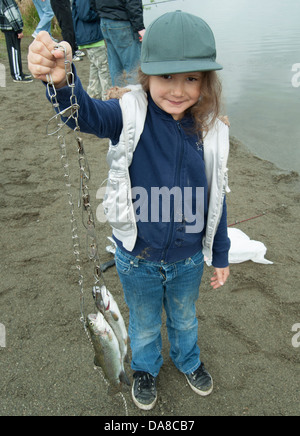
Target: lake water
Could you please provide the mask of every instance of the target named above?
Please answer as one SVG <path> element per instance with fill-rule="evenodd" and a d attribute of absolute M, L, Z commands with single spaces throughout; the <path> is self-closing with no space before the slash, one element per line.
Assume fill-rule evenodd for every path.
<path fill-rule="evenodd" d="M 247 145 L 254 154 L 270 161 L 283 169 L 300 171 L 300 0 L 177 0 L 151 6 L 145 10 L 144 17 L 146 26 L 157 17 L 167 12 L 180 10 L 198 15 L 209 24 L 215 35 L 217 47 L 217 60 L 225 68 L 219 73 L 223 83 L 225 106 L 231 122 L 231 134 Z M 144 4 L 151 2 L 147 0 L 143 0 Z"/>

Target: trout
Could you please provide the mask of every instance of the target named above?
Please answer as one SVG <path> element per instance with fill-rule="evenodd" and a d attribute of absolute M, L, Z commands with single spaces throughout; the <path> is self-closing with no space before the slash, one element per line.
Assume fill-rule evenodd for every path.
<path fill-rule="evenodd" d="M 87 318 L 87 327 L 90 333 L 95 353 L 95 357 L 94 362 L 96 366 L 101 367 L 106 378 L 114 388 L 121 390 L 121 383 L 130 384 L 124 369 L 123 361 L 121 355 L 118 341 L 112 329 L 107 322 L 102 314 L 99 312 L 96 314 L 90 314 Z"/>
<path fill-rule="evenodd" d="M 97 309 L 101 312 L 106 320 L 113 330 L 118 340 L 122 359 L 127 361 L 128 341 L 128 336 L 127 331 L 124 320 L 121 314 L 118 306 L 113 296 L 105 286 L 99 287 L 95 286 L 93 289 L 93 293 Z"/>

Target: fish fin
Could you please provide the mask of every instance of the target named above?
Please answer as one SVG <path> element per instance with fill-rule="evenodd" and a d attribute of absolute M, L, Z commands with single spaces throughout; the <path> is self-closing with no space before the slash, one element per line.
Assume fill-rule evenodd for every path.
<path fill-rule="evenodd" d="M 129 386 L 131 386 L 131 384 L 129 380 L 127 375 L 126 375 L 125 371 L 122 370 L 119 376 L 120 381 L 125 384 Z"/>
<path fill-rule="evenodd" d="M 101 369 L 101 366 L 99 362 L 96 357 L 95 355 L 94 359 L 94 363 L 95 367 L 99 368 L 100 367 Z"/>

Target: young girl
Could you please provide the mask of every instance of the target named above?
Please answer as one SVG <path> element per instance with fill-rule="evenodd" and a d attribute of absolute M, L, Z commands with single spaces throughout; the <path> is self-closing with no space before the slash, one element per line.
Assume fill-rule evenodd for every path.
<path fill-rule="evenodd" d="M 104 102 L 90 99 L 83 89 L 75 70 L 75 90 L 80 107 L 79 120 L 82 131 L 111 139 L 108 160 L 110 167 L 107 192 L 103 207 L 112 226 L 117 245 L 116 264 L 130 314 L 129 334 L 131 341 L 133 378 L 132 394 L 135 405 L 147 411 L 153 408 L 157 399 L 156 380 L 163 362 L 161 331 L 163 306 L 167 315 L 167 325 L 171 357 L 176 367 L 185 375 L 190 386 L 198 395 L 207 396 L 213 391 L 213 380 L 200 359 L 200 350 L 197 344 L 198 332 L 195 304 L 198 298 L 205 257 L 216 268 L 211 283 L 214 290 L 223 286 L 229 276 L 228 255 L 230 244 L 227 233 L 227 214 L 225 196 L 227 185 L 227 163 L 229 148 L 228 127 L 219 120 L 220 86 L 215 70 L 223 68 L 215 62 L 216 54 L 214 35 L 208 25 L 201 18 L 179 11 L 162 16 L 150 25 L 143 40 L 140 78 L 142 86 L 134 86 L 119 100 L 114 99 Z M 50 72 L 56 86 L 61 110 L 70 105 L 70 91 L 66 84 L 63 54 L 54 49 L 54 44 L 47 34 L 40 34 L 29 50 L 29 67 L 35 77 L 45 81 Z M 69 46 L 64 43 L 67 48 L 68 58 L 72 59 Z"/>

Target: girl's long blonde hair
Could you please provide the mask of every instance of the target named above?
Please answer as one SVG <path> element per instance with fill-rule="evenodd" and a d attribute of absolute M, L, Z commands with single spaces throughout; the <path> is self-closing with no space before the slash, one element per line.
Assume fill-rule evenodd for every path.
<path fill-rule="evenodd" d="M 198 102 L 188 110 L 194 121 L 194 133 L 201 133 L 203 138 L 204 137 L 220 115 L 222 87 L 219 77 L 215 71 L 209 71 L 205 72 L 201 72 L 202 77 L 201 82 L 201 96 Z M 145 74 L 139 68 L 139 80 L 145 92 L 149 91 L 149 76 Z"/>

